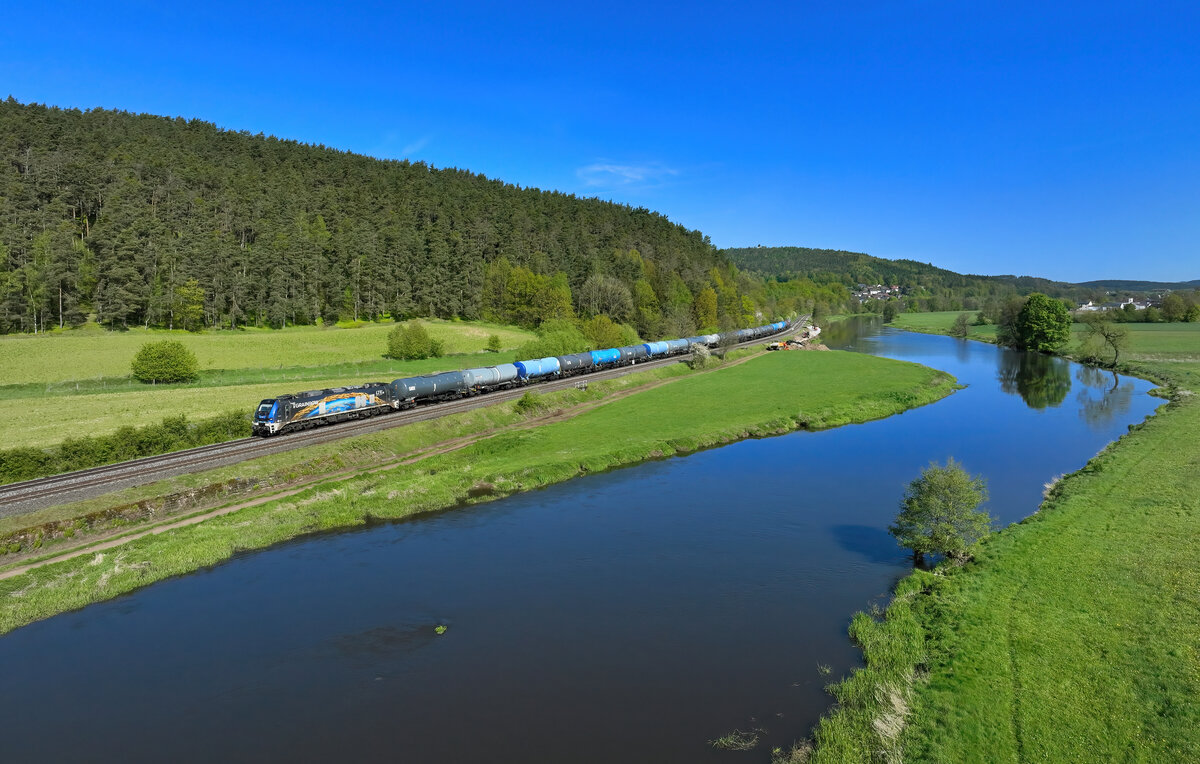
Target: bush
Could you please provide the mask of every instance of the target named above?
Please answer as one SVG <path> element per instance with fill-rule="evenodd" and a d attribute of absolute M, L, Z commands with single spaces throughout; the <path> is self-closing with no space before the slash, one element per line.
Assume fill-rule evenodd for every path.
<path fill-rule="evenodd" d="M 970 322 L 970 317 L 968 313 L 960 313 L 956 318 L 951 330 L 951 335 L 955 337 L 965 339 L 968 334 L 968 329 Z"/>
<path fill-rule="evenodd" d="M 693 369 L 702 369 L 712 364 L 714 360 L 712 355 L 708 347 L 694 342 L 690 347 L 690 352 L 693 354 L 688 362 L 689 367 Z"/>
<path fill-rule="evenodd" d="M 546 407 L 540 395 L 536 395 L 531 392 L 525 392 L 523 396 L 514 404 L 514 411 L 519 414 L 524 415 L 533 415 L 539 413 Z"/>
<path fill-rule="evenodd" d="M 423 324 L 417 321 L 411 321 L 405 324 L 399 324 L 388 333 L 388 348 L 385 357 L 401 360 L 412 360 L 441 357 L 443 353 L 443 342 L 431 338 Z"/>
<path fill-rule="evenodd" d="M 498 335 L 492 333 L 488 338 L 485 348 L 486 352 L 498 353 L 502 348 L 502 344 Z"/>
<path fill-rule="evenodd" d="M 182 415 L 165 418 L 161 423 L 136 428 L 127 425 L 110 434 L 67 439 L 57 446 L 49 449 L 23 448 L 0 450 L 0 483 L 15 482 L 82 469 L 134 458 L 153 455 L 246 437 L 251 434 L 251 423 L 244 412 L 230 412 L 192 423 Z"/>
<path fill-rule="evenodd" d="M 198 363 L 195 355 L 182 342 L 171 340 L 145 343 L 135 356 L 131 364 L 132 375 L 139 381 L 154 384 L 192 381 L 198 378 Z"/>

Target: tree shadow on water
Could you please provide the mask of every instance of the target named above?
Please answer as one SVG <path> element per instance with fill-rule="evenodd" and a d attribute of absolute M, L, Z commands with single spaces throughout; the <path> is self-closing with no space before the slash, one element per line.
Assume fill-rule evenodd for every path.
<path fill-rule="evenodd" d="M 836 525 L 831 528 L 834 539 L 842 549 L 862 556 L 872 563 L 887 564 L 903 563 L 911 559 L 911 554 L 899 546 L 895 538 L 882 528 L 864 525 Z"/>

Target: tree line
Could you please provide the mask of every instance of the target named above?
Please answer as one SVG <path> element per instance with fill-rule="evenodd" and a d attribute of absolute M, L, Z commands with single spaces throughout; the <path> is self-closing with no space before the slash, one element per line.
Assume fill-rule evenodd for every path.
<path fill-rule="evenodd" d="M 698 328 L 749 324 L 761 313 L 804 303 L 804 290 L 774 288 L 739 271 L 701 234 L 646 209 L 521 187 L 455 168 L 437 169 L 420 162 L 380 160 L 333 149 L 218 128 L 206 122 L 101 109 L 85 111 L 21 104 L 10 97 L 0 107 L 0 332 L 36 332 L 94 321 L 113 329 L 136 326 L 190 329 L 264 327 L 421 316 L 484 318 L 536 327 L 542 321 L 607 314 L 649 336 Z"/>

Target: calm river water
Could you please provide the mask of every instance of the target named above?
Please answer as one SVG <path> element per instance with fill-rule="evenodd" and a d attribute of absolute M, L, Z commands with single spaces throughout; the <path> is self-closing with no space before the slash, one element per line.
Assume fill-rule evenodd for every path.
<path fill-rule="evenodd" d="M 758 440 L 579 479 L 550 488 L 436 516 L 298 540 L 18 630 L 0 639 L 4 761 L 249 761 L 558 762 L 765 761 L 768 748 L 803 737 L 831 702 L 822 687 L 861 663 L 845 632 L 852 613 L 885 599 L 893 583 L 909 569 L 908 555 L 885 533 L 905 485 L 930 461 L 954 457 L 989 480 L 991 513 L 1007 524 L 1035 510 L 1045 481 L 1078 467 L 1162 402 L 1146 395 L 1151 385 L 1051 359 L 943 337 L 902 333 L 868 322 L 827 329 L 828 345 L 917 362 L 949 371 L 969 387 L 936 404 L 865 425 Z M 735 730 L 760 730 L 759 754 L 716 751 L 705 742 Z"/>

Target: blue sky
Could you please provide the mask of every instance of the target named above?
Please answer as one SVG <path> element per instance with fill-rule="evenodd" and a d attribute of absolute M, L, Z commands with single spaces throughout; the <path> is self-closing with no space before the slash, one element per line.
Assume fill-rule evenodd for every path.
<path fill-rule="evenodd" d="M 0 97 L 71 107 L 105 107 L 191 118 L 372 155 L 464 168 L 506 181 L 644 206 L 709 235 L 717 246 L 794 245 L 850 249 L 887 257 L 908 257 L 964 272 L 1028 274 L 1073 281 L 1101 278 L 1200 279 L 1200 6 L 1193 3 L 845 2 L 835 3 L 416 3 L 282 4 L 228 3 L 13 3 L 0 30 Z"/>

